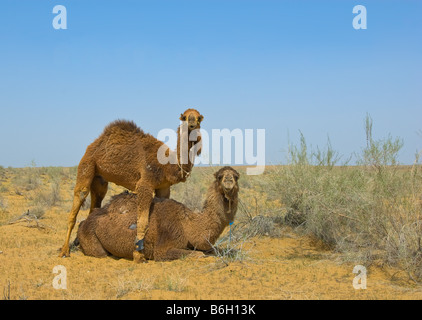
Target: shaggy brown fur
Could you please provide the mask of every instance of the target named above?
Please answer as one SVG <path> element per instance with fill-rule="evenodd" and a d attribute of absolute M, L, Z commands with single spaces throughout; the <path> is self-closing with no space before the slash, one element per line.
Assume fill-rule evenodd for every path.
<path fill-rule="evenodd" d="M 171 152 L 166 145 L 149 134 L 145 133 L 131 121 L 117 120 L 108 125 L 103 132 L 93 143 L 88 146 L 85 154 L 79 163 L 72 208 L 68 220 L 68 228 L 65 241 L 59 256 L 69 256 L 69 242 L 71 233 L 81 206 L 87 196 L 91 192 L 91 206 L 90 213 L 96 208 L 100 208 L 108 188 L 108 182 L 113 182 L 137 193 L 137 240 L 143 240 L 148 226 L 149 209 L 153 200 L 154 194 L 158 197 L 169 198 L 171 185 L 185 181 L 193 167 L 193 159 L 184 157 L 180 150 L 184 148 L 196 154 L 200 154 L 200 142 L 195 145 L 195 141 L 186 141 L 191 132 L 197 133 L 197 141 L 200 141 L 199 129 L 203 117 L 196 109 L 187 109 L 180 117 L 182 123 L 178 130 L 177 153 Z M 173 159 L 173 163 L 161 164 L 157 158 L 160 147 L 164 148 L 166 155 Z M 142 253 L 137 251 L 135 260 L 142 261 L 144 258 Z"/>
<path fill-rule="evenodd" d="M 237 181 L 240 173 L 230 167 L 224 167 L 215 173 L 215 179 L 209 189 L 201 212 L 195 212 L 189 209 L 182 204 L 173 200 L 155 198 L 150 210 L 149 229 L 145 236 L 145 255 L 147 259 L 162 260 L 173 260 L 192 253 L 193 251 L 187 249 L 210 250 L 226 226 L 233 220 L 237 210 L 239 188 Z M 103 257 L 111 254 L 117 257 L 132 259 L 135 246 L 136 211 L 138 194 L 123 193 L 114 197 L 109 204 L 102 208 L 94 210 L 85 221 L 81 222 L 77 234 L 77 238 L 84 254 L 96 257 Z"/>

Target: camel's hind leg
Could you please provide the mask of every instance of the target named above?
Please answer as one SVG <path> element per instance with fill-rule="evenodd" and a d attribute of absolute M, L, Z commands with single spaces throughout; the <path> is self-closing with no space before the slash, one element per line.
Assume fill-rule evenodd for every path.
<path fill-rule="evenodd" d="M 108 183 L 103 177 L 99 176 L 95 176 L 91 184 L 90 190 L 91 196 L 91 202 L 90 213 L 96 208 L 101 208 L 101 204 L 108 190 Z"/>
<path fill-rule="evenodd" d="M 74 191 L 73 205 L 68 217 L 68 225 L 66 237 L 65 242 L 60 252 L 59 257 L 67 257 L 70 255 L 69 244 L 71 233 L 74 227 L 76 220 L 78 214 L 81 206 L 85 200 L 89 193 L 91 184 L 94 178 L 95 174 L 95 164 L 90 162 L 84 162 L 82 158 L 82 160 L 78 167 L 78 171 L 76 183 Z"/>
<path fill-rule="evenodd" d="M 77 235 L 77 239 L 79 240 L 79 245 L 82 251 L 86 255 L 96 257 L 104 257 L 108 256 L 108 252 L 106 251 L 97 237 L 95 233 L 95 227 L 86 220 L 80 223 Z"/>

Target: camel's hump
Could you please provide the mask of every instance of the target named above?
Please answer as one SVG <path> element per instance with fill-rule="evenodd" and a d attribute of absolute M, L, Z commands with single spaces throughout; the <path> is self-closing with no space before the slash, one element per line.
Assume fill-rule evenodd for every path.
<path fill-rule="evenodd" d="M 144 134 L 143 130 L 138 127 L 133 121 L 119 119 L 112 122 L 106 126 L 104 130 L 104 134 L 110 133 L 114 131 L 116 129 L 118 129 L 129 132 L 142 135 Z"/>

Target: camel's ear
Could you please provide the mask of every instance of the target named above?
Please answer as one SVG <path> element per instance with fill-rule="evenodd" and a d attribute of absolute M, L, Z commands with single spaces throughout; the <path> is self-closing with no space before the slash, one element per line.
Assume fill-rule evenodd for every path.
<path fill-rule="evenodd" d="M 236 181 L 239 179 L 240 175 L 237 171 L 233 171 L 235 172 L 234 176 Z"/>
<path fill-rule="evenodd" d="M 223 177 L 220 172 L 220 170 L 216 172 L 215 171 L 214 175 L 216 179 L 221 180 L 222 176 Z"/>
<path fill-rule="evenodd" d="M 179 119 L 182 121 L 186 121 L 186 116 L 183 114 L 182 113 Z"/>
<path fill-rule="evenodd" d="M 200 115 L 198 118 L 198 122 L 202 122 L 202 121 L 204 118 L 204 116 Z"/>

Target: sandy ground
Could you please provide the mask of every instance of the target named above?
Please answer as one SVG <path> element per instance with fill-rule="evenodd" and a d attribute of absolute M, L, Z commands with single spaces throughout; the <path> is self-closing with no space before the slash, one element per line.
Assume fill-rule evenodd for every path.
<path fill-rule="evenodd" d="M 73 252 L 70 258 L 57 258 L 57 251 L 65 234 L 61 227 L 48 227 L 44 229 L 27 227 L 26 222 L 0 226 L 0 287 L 3 287 L 3 298 L 10 296 L 10 299 L 422 299 L 422 290 L 406 281 L 405 275 L 389 270 L 373 266 L 367 269 L 367 289 L 356 290 L 353 286 L 353 265 L 340 263 L 338 257 L 331 252 L 321 248 L 306 237 L 299 237 L 292 233 L 287 233 L 281 238 L 256 237 L 244 244 L 245 258 L 226 264 L 220 257 L 191 258 L 170 262 L 157 262 L 151 261 L 145 264 L 135 264 L 131 261 L 111 257 L 99 259 L 84 256 L 80 251 Z M 66 271 L 66 289 L 54 289 L 55 276 L 59 288 L 62 284 L 63 268 L 53 273 L 55 266 L 64 266 Z M 58 217 L 58 213 L 50 213 L 48 218 L 42 220 L 43 225 L 54 225 L 53 217 Z"/>
<path fill-rule="evenodd" d="M 405 273 L 378 265 L 367 266 L 366 289 L 356 290 L 353 285 L 353 280 L 357 275 L 353 273 L 354 264 L 343 263 L 340 256 L 324 248 L 305 236 L 300 236 L 289 229 L 283 230 L 280 238 L 261 237 L 251 239 L 244 243 L 242 250 L 243 257 L 234 261 L 224 261 L 220 257 L 190 258 L 169 262 L 157 262 L 151 261 L 145 264 L 136 264 L 128 260 L 109 257 L 100 259 L 85 256 L 79 251 L 72 252 L 71 258 L 58 258 L 58 250 L 64 241 L 68 211 L 61 206 L 48 209 L 40 220 L 37 228 L 35 221 L 29 222 L 23 219 L 15 223 L 8 223 L 27 210 L 27 199 L 10 188 L 1 194 L 7 205 L 7 214 L 3 214 L 0 226 L 0 299 L 215 299 L 219 300 L 240 299 L 422 299 L 422 287 L 414 284 Z M 72 182 L 63 188 L 64 207 L 69 206 Z M 78 217 L 78 221 L 84 220 L 88 212 L 84 210 Z M 60 288 L 63 284 L 66 277 L 66 288 Z"/>

